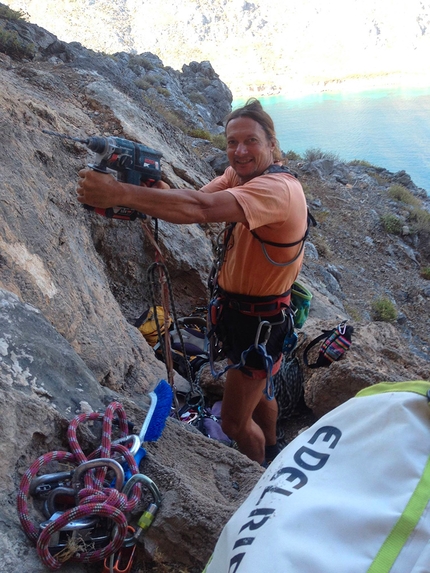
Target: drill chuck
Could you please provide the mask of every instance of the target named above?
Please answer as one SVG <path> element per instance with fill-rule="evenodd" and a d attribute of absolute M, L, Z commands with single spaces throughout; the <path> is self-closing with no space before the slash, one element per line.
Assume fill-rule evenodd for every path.
<path fill-rule="evenodd" d="M 107 151 L 108 141 L 106 137 L 96 136 L 92 136 L 85 140 L 80 141 L 85 144 L 88 148 L 90 150 L 98 154 L 103 154 Z"/>

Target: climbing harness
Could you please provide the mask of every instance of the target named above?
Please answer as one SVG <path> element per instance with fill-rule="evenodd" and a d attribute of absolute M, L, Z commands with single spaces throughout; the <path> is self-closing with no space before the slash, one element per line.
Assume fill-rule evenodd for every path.
<path fill-rule="evenodd" d="M 259 321 L 254 341 L 248 348 L 241 353 L 240 361 L 235 364 L 228 364 L 223 369 L 215 370 L 214 363 L 217 357 L 215 353 L 219 355 L 222 351 L 222 346 L 220 350 L 215 343 L 215 333 L 212 334 L 213 341 L 210 345 L 210 363 L 211 373 L 214 379 L 218 379 L 230 369 L 235 369 L 246 368 L 246 359 L 250 352 L 256 352 L 262 358 L 266 375 L 266 384 L 264 392 L 268 400 L 274 399 L 274 392 L 272 371 L 273 367 L 273 358 L 267 352 L 266 346 L 271 334 L 273 326 L 281 325 L 288 319 L 292 325 L 292 319 L 288 308 L 281 311 L 281 320 L 274 322 L 263 320 Z"/>
<path fill-rule="evenodd" d="M 157 487 L 145 476 L 139 473 L 133 453 L 137 447 L 134 435 L 128 435 L 129 429 L 124 409 L 120 403 L 114 401 L 107 408 L 104 414 L 96 412 L 74 416 L 68 428 L 67 435 L 71 451 L 54 451 L 40 456 L 30 467 L 22 477 L 17 498 L 18 515 L 25 534 L 36 546 L 38 554 L 44 564 L 51 570 L 58 570 L 66 560 L 90 563 L 105 560 L 123 550 L 129 528 L 126 515 L 135 509 L 141 498 L 143 485 L 151 492 L 154 502 L 145 510 L 154 516 L 162 500 Z M 88 456 L 84 454 L 77 439 L 77 429 L 80 424 L 89 421 L 102 421 L 102 445 Z M 33 497 L 35 504 L 42 502 L 44 515 L 47 519 L 38 526 L 31 520 L 28 502 L 28 496 Z M 39 471 L 45 466 L 54 462 L 73 466 L 72 470 L 38 476 Z M 118 417 L 120 438 L 112 442 L 112 426 Z M 124 467 L 130 471 L 131 476 L 126 482 Z M 126 546 L 132 544 L 128 539 Z M 131 450 L 126 446 L 131 443 Z"/>

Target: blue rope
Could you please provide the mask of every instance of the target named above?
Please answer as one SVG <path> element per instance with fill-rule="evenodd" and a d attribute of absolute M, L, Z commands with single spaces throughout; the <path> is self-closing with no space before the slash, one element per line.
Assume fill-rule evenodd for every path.
<path fill-rule="evenodd" d="M 230 369 L 238 369 L 246 366 L 246 357 L 251 350 L 254 350 L 264 358 L 264 368 L 267 372 L 266 383 L 264 393 L 269 401 L 273 400 L 274 396 L 274 388 L 272 372 L 273 366 L 273 360 L 271 356 L 267 354 L 266 348 L 266 344 L 257 344 L 259 345 L 252 344 L 248 349 L 242 352 L 240 361 L 236 364 L 230 364 L 220 371 L 215 371 L 214 367 L 213 360 L 210 360 L 210 365 L 211 373 L 215 380 L 217 380 Z"/>

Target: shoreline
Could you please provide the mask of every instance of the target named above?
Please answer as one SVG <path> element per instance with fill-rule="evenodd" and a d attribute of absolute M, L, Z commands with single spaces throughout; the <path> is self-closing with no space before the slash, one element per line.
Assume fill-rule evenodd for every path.
<path fill-rule="evenodd" d="M 261 88 L 257 90 L 239 88 L 234 90 L 230 86 L 233 96 L 233 102 L 237 100 L 243 100 L 254 97 L 259 98 L 263 98 L 280 96 L 287 99 L 293 99 L 326 93 L 358 93 L 378 89 L 411 89 L 430 88 L 430 73 L 422 74 L 389 73 L 384 75 L 369 77 L 364 76 L 360 77 L 336 79 L 323 79 L 312 82 L 301 80 L 294 82 L 289 81 L 285 84 L 276 88 Z M 272 86 L 276 82 L 271 82 Z"/>

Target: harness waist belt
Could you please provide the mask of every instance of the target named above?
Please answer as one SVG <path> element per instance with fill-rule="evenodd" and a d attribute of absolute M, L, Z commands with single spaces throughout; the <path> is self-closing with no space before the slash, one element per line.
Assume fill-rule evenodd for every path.
<path fill-rule="evenodd" d="M 245 314 L 256 315 L 274 315 L 290 305 L 291 295 L 291 289 L 281 295 L 277 295 L 262 297 L 258 297 L 225 292 L 221 289 L 219 289 L 221 297 L 225 297 L 228 306 L 233 309 Z"/>

